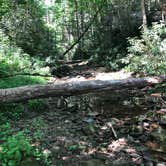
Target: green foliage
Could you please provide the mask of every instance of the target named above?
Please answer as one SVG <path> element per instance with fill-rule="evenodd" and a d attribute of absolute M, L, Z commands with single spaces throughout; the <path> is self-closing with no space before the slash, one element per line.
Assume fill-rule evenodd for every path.
<path fill-rule="evenodd" d="M 44 135 L 42 131 L 40 130 L 36 130 L 34 133 L 34 138 L 37 140 L 41 140 L 42 139 Z"/>
<path fill-rule="evenodd" d="M 28 110 L 33 111 L 41 111 L 39 112 L 44 111 L 45 111 L 45 105 L 44 100 L 40 99 L 36 99 L 38 100 L 32 100 L 28 101 L 27 108 L 28 106 Z"/>
<path fill-rule="evenodd" d="M 49 68 L 44 66 L 43 62 L 36 58 L 32 58 L 27 54 L 24 53 L 23 50 L 17 47 L 11 46 L 9 39 L 0 29 L 0 77 L 11 75 L 14 75 L 18 73 L 32 73 L 48 74 L 49 70 Z M 29 77 L 25 77 L 26 80 Z M 30 76 L 29 78 L 31 79 Z"/>
<path fill-rule="evenodd" d="M 25 76 L 16 76 L 14 77 L 4 78 L 2 79 L 1 77 L 0 82 L 0 88 L 10 88 L 22 86 L 27 85 L 40 84 L 44 84 L 46 83 L 46 79 L 42 77 Z"/>
<path fill-rule="evenodd" d="M 30 126 L 31 131 L 32 130 L 34 130 L 33 137 L 35 140 L 39 141 L 40 140 L 41 141 L 44 136 L 43 128 L 44 129 L 48 128 L 47 127 L 47 124 L 44 122 L 42 118 L 37 118 L 33 119 L 33 120 Z"/>
<path fill-rule="evenodd" d="M 19 165 L 22 159 L 29 156 L 33 155 L 33 149 L 30 143 L 30 139 L 26 137 L 25 136 L 22 132 L 20 132 L 12 136 L 7 137 L 5 143 L 2 144 L 0 154 L 0 160 L 2 164 L 2 166 L 14 166 Z"/>
<path fill-rule="evenodd" d="M 165 93 L 166 95 L 166 83 L 162 83 L 164 84 L 160 84 L 155 86 L 147 92 L 150 94 L 155 93 L 159 93 L 163 94 L 163 97 Z"/>
<path fill-rule="evenodd" d="M 33 120 L 32 123 L 32 127 L 39 128 L 37 129 L 41 128 L 40 129 L 46 125 L 44 122 L 41 118 L 37 118 Z"/>
<path fill-rule="evenodd" d="M 10 125 L 10 124 L 5 122 L 1 124 L 0 125 L 0 136 L 1 140 L 5 140 L 5 138 L 11 134 Z"/>
<path fill-rule="evenodd" d="M 32 110 L 33 111 L 35 112 L 38 111 L 38 112 L 45 111 L 45 107 L 46 108 L 44 103 L 43 100 L 31 100 L 26 103 L 24 104 L 21 103 L 17 104 L 12 104 L 0 105 L 0 125 L 7 122 L 20 120 L 20 119 L 23 115 L 23 113 L 27 110 L 30 114 Z M 44 122 L 40 119 L 36 119 L 35 122 L 34 120 L 32 126 L 35 127 L 36 127 L 40 128 L 41 126 L 43 127 L 45 126 Z"/>
<path fill-rule="evenodd" d="M 52 55 L 56 53 L 55 31 L 53 34 L 51 31 L 45 24 L 43 20 L 44 20 L 45 11 L 46 12 L 41 4 L 38 0 L 19 0 L 15 1 L 9 1 L 10 6 L 9 4 L 8 6 L 6 2 L 2 2 L 3 5 L 2 8 L 0 6 L 0 14 L 2 9 L 3 16 L 0 20 L 0 24 L 3 31 L 9 37 L 12 44 L 15 44 L 21 48 L 27 53 L 34 56 L 38 56 L 43 57 Z"/>
<path fill-rule="evenodd" d="M 10 120 L 14 120 L 13 121 L 19 120 L 22 115 L 23 111 L 24 113 L 24 108 L 22 104 L 10 104 L 6 105 L 1 105 L 0 108 L 0 124 L 4 124 L 2 123 L 6 122 Z"/>
<path fill-rule="evenodd" d="M 47 156 L 38 149 L 38 148 L 31 145 L 31 139 L 25 135 L 25 132 L 20 132 L 13 134 L 13 132 L 9 124 L 10 123 L 5 123 L 1 125 L 0 126 L 0 139 L 2 143 L 0 146 L 0 165 L 3 166 L 10 166 L 27 165 L 31 165 L 35 164 L 39 165 L 43 165 L 47 166 L 50 165 L 50 162 Z M 36 138 L 40 139 L 42 136 L 42 132 L 39 132 L 39 131 L 35 134 Z"/>
<path fill-rule="evenodd" d="M 127 70 L 145 74 L 154 75 L 165 74 L 166 68 L 166 30 L 164 25 L 155 23 L 151 28 L 146 31 L 143 31 L 140 40 L 138 37 L 132 38 L 129 39 L 130 47 L 128 47 L 128 49 L 129 53 L 127 57 L 122 59 L 122 62 L 128 64 L 126 68 Z"/>
<path fill-rule="evenodd" d="M 125 49 L 124 46 L 123 46 L 119 44 L 119 47 L 118 45 L 113 48 L 105 49 L 105 51 L 102 51 L 102 47 L 101 49 L 99 48 L 95 51 L 96 53 L 90 58 L 90 62 L 95 63 L 96 63 L 105 67 L 109 70 L 114 71 L 116 71 L 124 67 L 124 65 L 121 61 L 121 58 L 125 56 L 125 52 L 127 52 L 123 49 Z"/>
<path fill-rule="evenodd" d="M 0 21 L 2 17 L 2 16 L 9 11 L 10 5 L 10 0 L 1 0 L 0 3 Z"/>

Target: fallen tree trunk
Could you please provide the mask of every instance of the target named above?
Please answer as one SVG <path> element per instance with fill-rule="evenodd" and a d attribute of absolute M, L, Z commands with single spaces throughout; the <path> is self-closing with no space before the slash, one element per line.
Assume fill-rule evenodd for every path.
<path fill-rule="evenodd" d="M 101 92 L 108 91 L 108 92 L 128 88 L 141 88 L 157 84 L 164 83 L 166 82 L 166 75 L 161 75 L 163 76 L 154 77 L 136 78 L 132 78 L 121 80 L 99 80 L 79 81 L 69 82 L 53 84 L 41 85 L 26 86 L 14 88 L 4 89 L 0 89 L 0 103 L 1 103 L 22 102 L 27 100 L 32 99 L 44 98 L 62 96 L 71 96 L 83 94 Z"/>

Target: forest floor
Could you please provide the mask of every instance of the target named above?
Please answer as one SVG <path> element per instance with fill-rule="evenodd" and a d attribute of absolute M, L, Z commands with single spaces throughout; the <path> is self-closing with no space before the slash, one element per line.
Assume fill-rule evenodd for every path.
<path fill-rule="evenodd" d="M 113 79 L 111 80 L 120 79 L 124 79 L 132 77 L 132 73 L 126 72 L 122 70 L 117 72 L 109 72 L 105 67 L 93 66 L 87 64 L 89 63 L 85 61 L 81 62 L 72 64 L 67 64 L 61 67 L 65 68 L 66 69 L 58 70 L 58 74 L 60 77 L 60 78 L 55 76 L 55 77 L 49 80 L 49 83 L 54 83 L 70 81 L 76 81 L 93 80 L 104 80 Z"/>
<path fill-rule="evenodd" d="M 21 120 L 19 121 L 13 121 L 12 124 L 14 131 L 18 131 L 26 129 L 29 130 L 27 132 L 31 137 L 33 141 L 33 146 L 38 147 L 47 155 L 52 166 L 133 166 L 137 165 L 144 166 L 166 166 L 166 102 L 161 98 L 157 97 L 153 97 L 149 95 L 140 97 L 124 98 L 121 95 L 115 96 L 108 93 L 101 93 L 99 94 L 92 94 L 66 98 L 53 98 L 45 99 L 44 102 L 43 112 L 39 111 L 25 112 Z M 78 65 L 74 68 L 71 73 L 62 78 L 56 78 L 49 80 L 49 83 L 64 81 L 82 80 L 91 79 L 122 79 L 132 77 L 130 73 L 126 73 L 123 71 L 112 73 L 106 72 L 106 69 L 99 67 L 89 68 L 85 64 L 85 68 Z M 31 159 L 28 159 L 29 165 L 42 165 L 41 163 L 35 162 Z"/>

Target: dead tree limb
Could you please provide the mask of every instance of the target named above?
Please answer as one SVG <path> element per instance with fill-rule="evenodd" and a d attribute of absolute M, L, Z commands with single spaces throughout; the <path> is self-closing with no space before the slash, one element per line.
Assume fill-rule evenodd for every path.
<path fill-rule="evenodd" d="M 101 10 L 103 6 L 102 5 L 98 11 L 97 11 L 92 19 L 89 24 L 85 29 L 83 32 L 73 44 L 62 54 L 62 58 L 63 57 L 71 50 L 76 46 L 74 45 L 77 45 L 82 38 L 83 38 L 86 33 L 86 31 L 87 33 L 89 29 L 98 15 L 98 14 Z"/>
<path fill-rule="evenodd" d="M 97 80 L 81 81 L 77 81 L 61 83 L 52 84 L 40 85 L 25 86 L 21 87 L 5 89 L 0 89 L 0 103 L 5 103 L 20 102 L 32 99 L 44 98 L 62 96 L 73 96 L 83 94 L 93 93 L 102 92 L 106 92 L 111 93 L 111 91 L 119 90 L 127 88 L 142 88 L 148 86 L 150 86 L 166 82 L 166 75 L 161 75 L 163 76 L 154 77 L 136 78 L 132 78 L 121 80 Z"/>

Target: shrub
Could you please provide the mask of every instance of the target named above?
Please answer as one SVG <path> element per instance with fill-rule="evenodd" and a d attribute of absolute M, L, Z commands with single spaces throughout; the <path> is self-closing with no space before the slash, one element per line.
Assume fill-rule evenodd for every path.
<path fill-rule="evenodd" d="M 11 130 L 10 125 L 9 123 L 3 124 L 4 125 L 0 125 L 0 139 L 2 143 L 0 146 L 0 165 L 3 166 L 9 166 L 28 165 L 41 165 L 39 164 L 45 165 L 49 165 L 49 161 L 47 156 L 43 156 L 45 155 L 37 148 L 32 146 L 31 143 L 31 139 L 25 135 L 25 132 L 19 132 L 13 135 L 12 136 L 13 131 Z"/>
<path fill-rule="evenodd" d="M 24 108 L 22 104 L 9 104 L 7 105 L 0 105 L 0 125 L 11 120 L 16 121 L 20 119 L 22 115 L 23 111 L 24 113 Z"/>
<path fill-rule="evenodd" d="M 127 70 L 150 75 L 157 75 L 164 74 L 166 70 L 166 30 L 165 25 L 162 24 L 154 23 L 152 27 L 146 31 L 142 32 L 141 38 L 136 37 L 134 38 L 130 38 L 129 41 L 130 46 L 128 47 L 128 51 L 129 53 L 126 58 L 122 58 L 122 62 L 129 65 L 126 68 Z"/>
<path fill-rule="evenodd" d="M 5 122 L 2 124 L 0 124 L 0 135 L 1 141 L 5 139 L 5 137 L 6 137 L 11 134 L 10 125 L 9 123 L 5 123 Z"/>
<path fill-rule="evenodd" d="M 31 58 L 28 54 L 24 53 L 22 49 L 15 46 L 11 46 L 10 43 L 10 42 L 7 36 L 6 37 L 0 28 L 0 77 L 1 77 L 9 75 L 13 75 L 17 73 L 29 73 L 34 74 L 32 73 L 48 74 L 49 70 L 49 68 L 44 66 L 43 62 L 36 58 Z"/>
<path fill-rule="evenodd" d="M 29 111 L 39 111 L 40 112 L 45 111 L 46 108 L 46 104 L 44 100 L 42 99 L 35 99 L 37 100 L 32 100 L 28 101 L 28 102 L 27 106 Z"/>
<path fill-rule="evenodd" d="M 0 153 L 0 160 L 2 164 L 2 166 L 8 166 L 6 165 L 13 166 L 19 165 L 20 161 L 21 163 L 22 158 L 27 157 L 33 155 L 33 150 L 29 139 L 25 137 L 25 135 L 21 132 L 20 132 L 15 135 L 11 136 L 9 136 L 6 140 L 6 142 L 2 145 Z"/>

